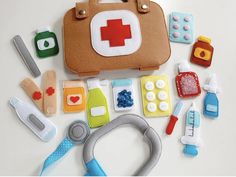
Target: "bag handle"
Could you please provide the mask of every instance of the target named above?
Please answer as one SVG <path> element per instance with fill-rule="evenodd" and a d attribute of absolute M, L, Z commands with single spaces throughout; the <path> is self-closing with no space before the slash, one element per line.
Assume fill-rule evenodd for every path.
<path fill-rule="evenodd" d="M 127 3 L 132 3 L 130 2 L 134 1 L 133 3 L 137 2 L 137 7 L 139 12 L 144 13 L 146 13 L 150 11 L 150 0 L 121 0 L 122 2 Z M 89 0 L 90 4 L 97 4 L 102 0 Z"/>
<path fill-rule="evenodd" d="M 90 3 L 96 4 L 100 3 L 101 0 L 89 0 Z M 128 0 L 120 0 L 125 3 L 130 1 Z"/>
<path fill-rule="evenodd" d="M 99 4 L 99 2 L 102 0 L 89 0 L 89 2 L 83 3 L 76 3 L 76 18 L 81 19 L 85 18 L 89 16 L 89 6 L 92 5 L 90 6 L 94 5 Z M 138 12 L 142 13 L 146 13 L 150 12 L 150 0 L 121 0 L 125 3 L 136 3 L 137 1 L 137 8 Z"/>

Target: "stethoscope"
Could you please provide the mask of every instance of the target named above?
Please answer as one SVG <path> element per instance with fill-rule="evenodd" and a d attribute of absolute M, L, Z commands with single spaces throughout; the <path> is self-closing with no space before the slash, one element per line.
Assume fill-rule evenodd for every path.
<path fill-rule="evenodd" d="M 118 117 L 102 127 L 95 131 L 90 135 L 90 130 L 87 124 L 83 121 L 75 121 L 69 126 L 68 131 L 66 138 L 62 141 L 54 152 L 50 155 L 48 157 L 45 161 L 40 175 L 43 175 L 46 169 L 65 155 L 72 147 L 76 145 L 85 143 L 83 149 L 83 157 L 84 163 L 87 169 L 85 176 L 106 176 L 106 174 L 96 159 L 94 155 L 94 150 L 96 143 L 100 138 L 116 128 L 122 125 L 132 125 L 142 133 L 149 141 L 150 154 L 149 158 L 145 163 L 134 175 L 139 176 L 143 176 L 147 175 L 158 162 L 161 154 L 162 149 L 161 140 L 160 138 L 154 129 L 150 127 L 148 123 L 141 117 L 137 115 L 131 114 L 126 114 Z"/>

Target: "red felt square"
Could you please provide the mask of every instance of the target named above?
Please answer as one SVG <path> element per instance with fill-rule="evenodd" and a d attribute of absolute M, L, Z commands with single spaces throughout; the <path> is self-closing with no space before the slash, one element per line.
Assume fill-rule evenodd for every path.
<path fill-rule="evenodd" d="M 198 77 L 196 73 L 192 72 L 183 72 L 176 76 L 176 85 L 178 93 L 179 96 L 183 98 L 193 97 L 197 96 L 201 94 L 201 89 Z"/>

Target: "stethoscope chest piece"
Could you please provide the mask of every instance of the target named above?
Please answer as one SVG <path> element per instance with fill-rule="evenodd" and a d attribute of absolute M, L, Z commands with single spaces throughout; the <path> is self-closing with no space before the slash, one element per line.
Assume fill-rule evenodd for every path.
<path fill-rule="evenodd" d="M 89 127 L 88 126 L 85 122 L 81 121 L 77 121 L 73 122 L 69 127 L 68 132 L 68 137 L 73 143 L 78 144 L 83 144 L 86 140 L 88 137 L 90 133 Z"/>
<path fill-rule="evenodd" d="M 48 156 L 43 165 L 40 175 L 43 175 L 44 172 L 47 168 L 60 159 L 73 147 L 76 145 L 83 144 L 89 136 L 90 134 L 90 130 L 87 124 L 83 121 L 78 120 L 70 124 L 70 125 L 68 128 L 67 136 L 64 139 L 59 145 L 53 153 Z"/>

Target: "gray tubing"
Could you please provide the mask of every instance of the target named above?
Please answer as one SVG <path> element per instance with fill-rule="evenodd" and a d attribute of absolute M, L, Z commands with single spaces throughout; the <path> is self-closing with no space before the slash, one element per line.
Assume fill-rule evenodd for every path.
<path fill-rule="evenodd" d="M 150 127 L 148 123 L 141 117 L 137 115 L 131 114 L 126 114 L 120 116 L 101 128 L 92 133 L 86 141 L 83 150 L 83 158 L 85 163 L 87 163 L 93 159 L 95 159 L 94 154 L 94 148 L 97 141 L 100 138 L 111 131 L 119 126 L 127 124 L 130 124 L 135 126 L 149 141 L 150 151 L 150 156 L 146 163 L 133 175 L 139 176 L 143 176 L 148 175 L 152 168 L 157 164 L 161 154 L 162 148 L 161 142 L 160 138 L 154 129 Z"/>

